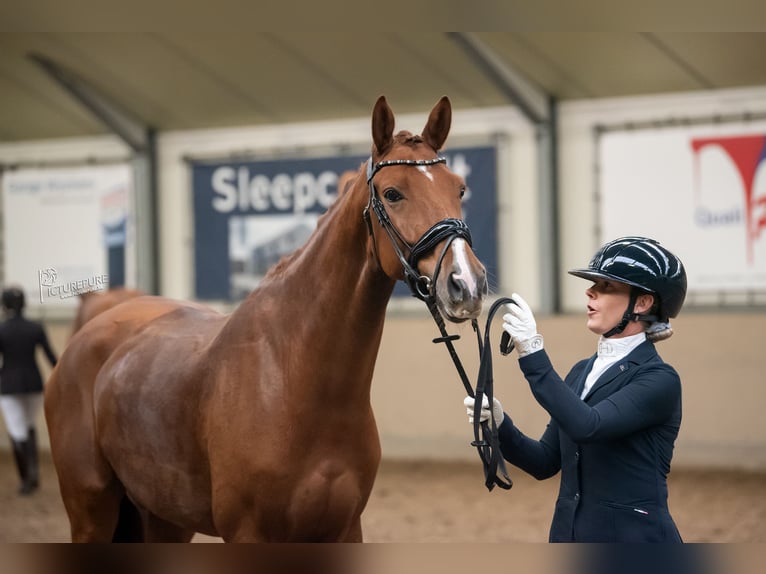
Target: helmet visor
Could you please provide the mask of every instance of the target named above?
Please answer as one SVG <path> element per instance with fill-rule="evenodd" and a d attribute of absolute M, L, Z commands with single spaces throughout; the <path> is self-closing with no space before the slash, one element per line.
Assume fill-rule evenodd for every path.
<path fill-rule="evenodd" d="M 636 287 L 649 292 L 653 292 L 653 291 L 638 283 L 633 281 L 627 280 L 616 275 L 590 269 L 576 269 L 568 271 L 568 274 L 592 281 L 606 280 L 620 283 Z"/>

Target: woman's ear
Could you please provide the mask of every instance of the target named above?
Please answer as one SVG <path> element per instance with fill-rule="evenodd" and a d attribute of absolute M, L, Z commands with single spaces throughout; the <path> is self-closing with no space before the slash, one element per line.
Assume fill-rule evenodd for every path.
<path fill-rule="evenodd" d="M 653 294 L 644 293 L 638 296 L 636 302 L 634 309 L 636 313 L 641 314 L 645 314 L 649 313 L 652 308 L 654 304 L 655 299 Z"/>

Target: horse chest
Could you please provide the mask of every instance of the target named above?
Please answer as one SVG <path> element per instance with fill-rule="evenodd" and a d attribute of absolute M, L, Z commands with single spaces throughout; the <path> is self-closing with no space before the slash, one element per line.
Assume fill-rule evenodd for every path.
<path fill-rule="evenodd" d="M 283 471 L 267 478 L 255 476 L 244 505 L 242 488 L 233 487 L 217 489 L 220 495 L 216 496 L 215 521 L 223 538 L 232 541 L 283 541 L 308 542 L 345 541 L 358 525 L 374 481 L 374 469 L 363 470 L 334 460 L 326 459 L 291 475 L 285 475 Z"/>
<path fill-rule="evenodd" d="M 287 519 L 290 530 L 296 533 L 303 532 L 316 539 L 342 538 L 352 521 L 361 514 L 372 485 L 365 484 L 358 473 L 349 469 L 338 472 L 325 472 L 320 468 L 310 473 L 296 484 L 287 506 Z"/>

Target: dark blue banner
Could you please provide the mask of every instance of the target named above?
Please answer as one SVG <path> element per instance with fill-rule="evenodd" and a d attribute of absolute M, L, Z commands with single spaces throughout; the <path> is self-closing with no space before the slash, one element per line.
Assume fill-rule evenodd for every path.
<path fill-rule="evenodd" d="M 356 170 L 367 158 L 363 156 L 349 156 L 308 159 L 285 159 L 265 161 L 251 161 L 201 162 L 192 164 L 195 234 L 195 290 L 197 299 L 239 301 L 255 288 L 267 270 L 283 256 L 301 246 L 313 232 L 318 218 L 336 198 L 338 176 L 347 170 Z M 496 149 L 491 147 L 454 149 L 444 153 L 451 169 L 466 179 L 468 190 L 463 204 L 464 218 L 472 233 L 475 252 L 488 268 L 491 289 L 496 290 L 497 269 L 496 196 Z M 393 294 L 409 296 L 409 291 L 400 283 Z"/>

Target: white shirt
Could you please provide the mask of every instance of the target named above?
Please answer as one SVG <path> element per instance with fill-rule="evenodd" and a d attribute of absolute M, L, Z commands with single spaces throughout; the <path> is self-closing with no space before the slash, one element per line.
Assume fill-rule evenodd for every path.
<path fill-rule="evenodd" d="M 597 356 L 589 373 L 586 378 L 584 388 L 581 394 L 581 399 L 584 399 L 594 384 L 605 371 L 614 364 L 626 356 L 638 346 L 646 340 L 646 335 L 644 331 L 638 334 L 621 338 L 615 339 L 599 337 Z"/>

